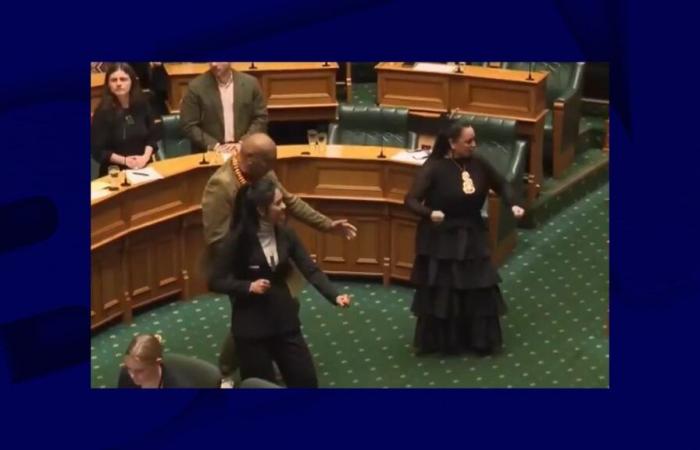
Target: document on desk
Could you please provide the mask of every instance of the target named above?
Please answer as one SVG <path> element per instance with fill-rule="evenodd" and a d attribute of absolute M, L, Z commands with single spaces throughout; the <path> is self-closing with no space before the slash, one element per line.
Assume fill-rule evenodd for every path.
<path fill-rule="evenodd" d="M 416 70 L 432 72 L 443 73 L 451 73 L 455 71 L 455 66 L 451 65 L 435 63 L 416 63 L 413 69 Z"/>
<path fill-rule="evenodd" d="M 391 157 L 392 160 L 397 161 L 406 162 L 418 165 L 423 165 L 427 159 L 430 153 L 429 151 L 424 151 L 422 150 L 410 152 L 404 150 Z"/>
<path fill-rule="evenodd" d="M 141 169 L 126 170 L 125 172 L 128 180 L 132 185 L 136 185 L 164 178 L 163 176 L 152 167 L 146 167 Z"/>

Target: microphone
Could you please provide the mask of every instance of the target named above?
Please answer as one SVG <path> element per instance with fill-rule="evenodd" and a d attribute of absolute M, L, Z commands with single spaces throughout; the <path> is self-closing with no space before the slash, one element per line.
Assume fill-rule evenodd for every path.
<path fill-rule="evenodd" d="M 532 76 L 532 68 L 533 64 L 531 61 L 529 64 L 529 71 L 527 80 L 529 81 L 533 81 L 535 79 Z"/>
<path fill-rule="evenodd" d="M 199 165 L 208 165 L 211 163 L 206 159 L 206 155 L 208 148 L 204 138 L 204 134 L 203 129 L 199 128 L 200 133 L 202 142 L 204 144 L 204 148 L 202 154 L 202 158 L 199 163 Z"/>
<path fill-rule="evenodd" d="M 122 183 L 121 184 L 122 187 L 130 187 L 131 185 L 131 184 L 128 180 L 127 172 L 125 171 L 123 171 L 124 178 Z"/>
<path fill-rule="evenodd" d="M 383 116 L 383 110 L 381 106 L 379 107 L 380 123 L 381 130 L 380 133 L 381 145 L 380 150 L 380 154 L 376 157 L 380 159 L 385 159 L 386 157 L 383 150 L 384 144 L 384 130 L 383 125 L 384 127 Z"/>
<path fill-rule="evenodd" d="M 249 65 L 249 69 L 254 70 L 258 68 L 256 67 L 254 62 L 251 62 L 250 67 Z"/>

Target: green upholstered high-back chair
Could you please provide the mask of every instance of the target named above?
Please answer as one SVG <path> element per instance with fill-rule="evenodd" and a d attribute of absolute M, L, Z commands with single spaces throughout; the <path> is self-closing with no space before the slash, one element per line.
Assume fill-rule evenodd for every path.
<path fill-rule="evenodd" d="M 179 114 L 162 115 L 162 138 L 160 147 L 158 150 L 158 155 L 160 159 L 164 159 L 177 157 L 191 154 L 191 144 L 183 132 Z"/>
<path fill-rule="evenodd" d="M 371 106 L 343 105 L 339 109 L 339 121 L 329 125 L 329 144 L 361 145 L 394 147 L 410 149 L 416 148 L 417 142 L 417 134 L 408 130 L 408 110 L 404 108 L 395 108 Z"/>
<path fill-rule="evenodd" d="M 545 136 L 543 150 L 544 168 L 556 178 L 560 177 L 573 161 L 579 130 L 579 123 L 581 115 L 581 101 L 585 63 L 569 62 L 538 62 L 532 64 L 532 70 L 548 72 L 546 91 L 547 105 L 549 111 L 545 119 Z M 502 65 L 504 69 L 522 70 L 527 71 L 530 63 L 524 62 L 507 62 Z"/>

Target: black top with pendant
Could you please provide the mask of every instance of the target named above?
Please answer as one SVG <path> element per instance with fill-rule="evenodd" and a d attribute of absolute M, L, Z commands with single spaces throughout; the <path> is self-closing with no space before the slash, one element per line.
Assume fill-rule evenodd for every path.
<path fill-rule="evenodd" d="M 144 102 L 140 102 L 125 109 L 119 108 L 115 109 L 100 107 L 96 110 L 92 118 L 91 137 L 91 151 L 93 159 L 100 163 L 100 176 L 106 175 L 108 166 L 114 164 L 109 161 L 113 152 L 123 156 L 143 155 L 146 145 L 152 146 L 155 152 L 157 148 L 157 143 L 160 138 L 160 128 L 157 123 L 158 119 L 156 115 L 152 113 L 150 106 Z M 124 169 L 123 162 L 118 164 Z"/>
<path fill-rule="evenodd" d="M 509 206 L 514 202 L 511 188 L 503 177 L 486 161 L 477 155 L 472 157 L 456 159 L 447 158 L 427 161 L 418 174 L 410 191 L 407 195 L 405 201 L 407 207 L 417 214 L 429 219 L 432 210 L 441 210 L 447 218 L 454 218 L 471 219 L 480 223 L 480 211 L 491 188 L 502 197 Z M 469 194 L 465 192 L 465 182 L 468 186 L 473 184 L 474 192 Z"/>

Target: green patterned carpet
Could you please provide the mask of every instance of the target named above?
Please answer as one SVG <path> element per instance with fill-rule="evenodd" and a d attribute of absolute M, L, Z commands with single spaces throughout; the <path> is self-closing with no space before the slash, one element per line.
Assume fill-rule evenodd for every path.
<path fill-rule="evenodd" d="M 604 328 L 608 307 L 608 217 L 609 192 L 607 183 L 551 219 L 537 230 L 520 230 L 517 251 L 501 269 L 502 288 L 511 311 L 503 320 L 505 350 L 499 356 L 482 358 L 470 355 L 458 357 L 413 356 L 410 345 L 415 321 L 409 310 L 412 292 L 409 287 L 396 285 L 385 289 L 378 283 L 337 281 L 338 285 L 353 295 L 354 306 L 347 310 L 334 309 L 314 291 L 307 289 L 302 296 L 302 319 L 305 333 L 315 359 L 321 387 L 607 387 L 609 382 L 608 340 Z M 224 296 L 206 295 L 189 302 L 174 302 L 137 315 L 131 325 L 116 325 L 92 337 L 92 387 L 115 387 L 122 353 L 133 335 L 140 332 L 158 332 L 164 336 L 167 351 L 192 355 L 216 363 L 220 344 L 228 326 L 229 304 Z"/>

